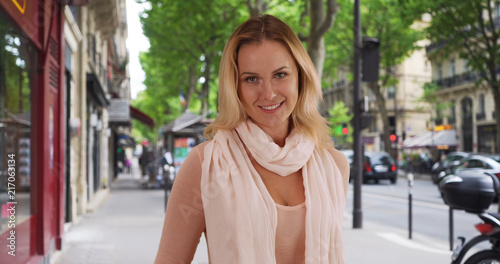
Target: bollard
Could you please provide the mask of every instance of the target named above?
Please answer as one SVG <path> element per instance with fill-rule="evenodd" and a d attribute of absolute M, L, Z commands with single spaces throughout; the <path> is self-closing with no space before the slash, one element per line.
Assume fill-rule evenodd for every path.
<path fill-rule="evenodd" d="M 408 190 L 409 214 L 408 218 L 409 230 L 409 239 L 412 239 L 412 188 L 414 184 L 414 176 L 412 173 L 408 173 L 407 175 L 408 183 Z"/>
<path fill-rule="evenodd" d="M 164 171 L 166 171 L 167 172 L 163 174 L 167 176 L 165 180 L 164 178 L 165 185 L 164 183 L 164 189 L 165 193 L 164 194 L 164 199 L 165 205 L 164 203 L 165 212 L 168 202 L 168 201 L 173 184 L 173 183 L 175 176 L 175 167 L 173 166 L 168 165 L 164 165 Z"/>
<path fill-rule="evenodd" d="M 449 210 L 449 241 L 450 251 L 453 251 L 453 246 L 454 238 L 453 240 L 454 235 L 453 233 L 454 229 L 453 224 L 454 226 L 453 219 L 453 210 L 450 205 Z"/>

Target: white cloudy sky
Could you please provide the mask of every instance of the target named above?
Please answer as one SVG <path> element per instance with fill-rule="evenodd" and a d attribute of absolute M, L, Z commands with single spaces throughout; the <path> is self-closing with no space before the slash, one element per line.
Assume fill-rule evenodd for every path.
<path fill-rule="evenodd" d="M 139 60 L 139 52 L 148 50 L 149 46 L 149 41 L 143 34 L 141 26 L 139 19 L 139 14 L 143 11 L 143 7 L 134 0 L 126 0 L 127 7 L 128 37 L 126 45 L 129 51 L 129 70 L 131 86 L 131 97 L 135 99 L 138 92 L 145 89 L 143 82 L 145 78 L 145 74 L 140 65 Z"/>

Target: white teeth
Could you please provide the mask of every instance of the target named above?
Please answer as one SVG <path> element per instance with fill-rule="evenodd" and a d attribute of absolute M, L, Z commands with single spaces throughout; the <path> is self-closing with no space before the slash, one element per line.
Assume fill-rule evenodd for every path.
<path fill-rule="evenodd" d="M 282 104 L 281 103 L 271 106 L 262 106 L 263 109 L 268 110 L 273 110 L 280 106 Z"/>

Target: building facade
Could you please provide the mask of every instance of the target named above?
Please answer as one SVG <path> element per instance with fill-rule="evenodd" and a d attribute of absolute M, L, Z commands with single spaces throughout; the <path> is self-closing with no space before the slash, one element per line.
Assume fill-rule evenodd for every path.
<path fill-rule="evenodd" d="M 433 69 L 432 76 L 432 82 L 439 87 L 437 94 L 441 99 L 449 105 L 448 109 L 440 111 L 433 111 L 436 117 L 434 125 L 450 125 L 456 130 L 457 138 L 457 149 L 461 151 L 491 153 L 495 153 L 496 117 L 493 95 L 491 90 L 488 85 L 481 83 L 476 83 L 479 79 L 479 74 L 471 71 L 467 66 L 467 61 L 459 58 L 458 54 L 452 54 L 446 57 L 438 56 L 439 45 L 432 45 L 427 48 L 427 55 L 432 64 Z"/>
<path fill-rule="evenodd" d="M 52 255 L 63 247 L 64 232 L 78 221 L 81 216 L 94 208 L 109 190 L 109 184 L 117 174 L 119 136 L 130 135 L 130 115 L 152 122 L 141 111 L 130 108 L 130 84 L 128 80 L 128 52 L 125 46 L 127 35 L 126 10 L 125 0 L 44 0 L 9 0 L 0 2 L 0 204 L 2 211 L 0 222 L 0 263 L 49 263 Z M 125 102 L 127 111 L 121 111 L 121 119 L 116 119 L 110 111 L 110 107 L 115 98 Z"/>

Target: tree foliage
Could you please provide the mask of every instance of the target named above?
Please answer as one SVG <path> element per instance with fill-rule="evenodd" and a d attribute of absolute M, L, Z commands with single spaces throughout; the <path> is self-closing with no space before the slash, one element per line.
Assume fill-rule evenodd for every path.
<path fill-rule="evenodd" d="M 216 112 L 217 86 L 218 69 L 221 55 L 225 42 L 236 26 L 246 19 L 244 2 L 233 0 L 193 1 L 146 0 L 141 3 L 151 5 L 142 15 L 141 20 L 145 36 L 149 39 L 150 45 L 149 50 L 140 56 L 141 64 L 146 74 L 146 78 L 144 83 L 147 88 L 133 104 L 142 105 L 141 109 L 155 119 L 158 125 L 162 126 L 173 120 L 187 109 L 198 114 L 206 114 L 210 112 Z M 181 92 L 185 98 L 185 106 L 181 105 L 180 96 Z M 151 134 L 140 126 L 136 127 L 145 134 Z"/>

